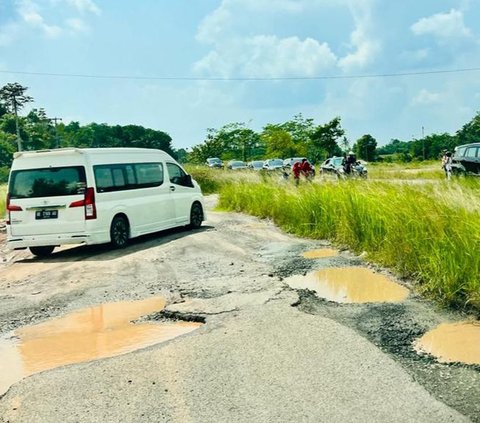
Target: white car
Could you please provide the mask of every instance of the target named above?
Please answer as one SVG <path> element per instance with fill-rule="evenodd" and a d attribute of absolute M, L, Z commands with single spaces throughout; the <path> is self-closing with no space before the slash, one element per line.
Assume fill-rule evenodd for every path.
<path fill-rule="evenodd" d="M 268 159 L 270 160 L 265 160 L 263 165 L 263 169 L 270 171 L 275 170 L 279 170 L 283 169 L 283 160 L 281 159 Z"/>

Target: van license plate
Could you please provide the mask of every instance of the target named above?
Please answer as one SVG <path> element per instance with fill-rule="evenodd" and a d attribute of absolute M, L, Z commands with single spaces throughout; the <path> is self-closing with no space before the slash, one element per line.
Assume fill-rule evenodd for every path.
<path fill-rule="evenodd" d="M 44 219 L 54 219 L 58 218 L 58 210 L 41 210 L 35 212 L 35 219 L 39 220 Z"/>

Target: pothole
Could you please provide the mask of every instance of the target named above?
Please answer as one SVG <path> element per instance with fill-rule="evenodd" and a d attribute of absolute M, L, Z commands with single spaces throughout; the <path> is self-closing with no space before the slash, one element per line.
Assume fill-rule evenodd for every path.
<path fill-rule="evenodd" d="M 4 394 L 11 385 L 30 375 L 61 366 L 115 356 L 164 342 L 197 329 L 202 323 L 181 321 L 156 323 L 147 321 L 135 324 L 130 323 L 140 317 L 163 309 L 166 304 L 165 298 L 153 297 L 148 299 L 138 301 L 109 303 L 76 311 L 61 317 L 38 324 L 21 328 L 0 339 L 0 395 Z"/>
<path fill-rule="evenodd" d="M 291 287 L 295 289 L 306 289 L 314 291 L 316 295 L 327 300 L 342 303 L 362 303 L 385 302 L 402 302 L 408 297 L 409 293 L 408 289 L 380 274 L 376 273 L 369 269 L 361 267 L 347 267 L 343 268 L 328 268 L 302 275 L 296 275 L 284 280 Z"/>
<path fill-rule="evenodd" d="M 414 342 L 415 349 L 421 353 L 427 353 L 437 358 L 438 361 L 445 363 L 459 362 L 467 364 L 475 364 L 480 365 L 480 321 L 474 322 L 445 323 L 428 332 L 420 338 Z"/>
<path fill-rule="evenodd" d="M 302 256 L 307 259 L 311 259 L 324 258 L 335 257 L 339 255 L 338 250 L 327 248 L 324 248 L 320 249 L 312 250 L 302 253 Z"/>

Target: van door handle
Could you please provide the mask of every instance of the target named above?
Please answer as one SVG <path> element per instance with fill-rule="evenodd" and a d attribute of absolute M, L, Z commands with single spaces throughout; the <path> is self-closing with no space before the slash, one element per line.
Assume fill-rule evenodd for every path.
<path fill-rule="evenodd" d="M 176 190 L 175 186 L 170 186 L 170 191 L 175 191 Z"/>

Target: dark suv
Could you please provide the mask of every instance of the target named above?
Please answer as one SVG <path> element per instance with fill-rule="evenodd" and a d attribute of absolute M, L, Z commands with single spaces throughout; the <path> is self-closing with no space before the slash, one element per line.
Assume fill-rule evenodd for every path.
<path fill-rule="evenodd" d="M 480 174 L 480 143 L 470 143 L 472 144 L 467 144 L 456 147 L 452 159 L 452 172 L 458 174 Z"/>

